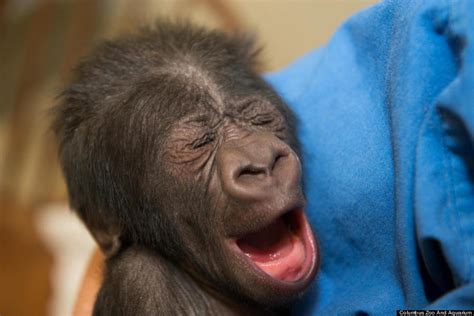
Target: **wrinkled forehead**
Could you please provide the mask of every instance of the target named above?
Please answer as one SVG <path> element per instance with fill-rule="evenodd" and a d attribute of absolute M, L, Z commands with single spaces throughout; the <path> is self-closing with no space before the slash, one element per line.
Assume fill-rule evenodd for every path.
<path fill-rule="evenodd" d="M 260 78 L 251 74 L 242 75 L 242 73 L 232 76 L 226 73 L 222 75 L 218 73 L 211 75 L 202 70 L 191 68 L 181 69 L 171 72 L 164 73 L 155 80 L 156 88 L 156 95 L 155 100 L 157 107 L 157 111 L 163 114 L 162 116 L 168 118 L 173 122 L 187 116 L 204 115 L 210 115 L 214 114 L 221 115 L 239 110 L 243 103 L 254 102 L 258 99 L 263 99 L 270 98 L 274 94 L 272 90 L 267 87 Z"/>
<path fill-rule="evenodd" d="M 156 91 L 155 104 L 155 109 L 160 115 L 164 123 L 171 123 L 185 117 L 199 113 L 203 114 L 208 113 L 217 113 L 221 112 L 224 106 L 224 102 L 222 97 L 217 92 L 202 86 L 195 82 L 176 77 L 167 77 Z"/>

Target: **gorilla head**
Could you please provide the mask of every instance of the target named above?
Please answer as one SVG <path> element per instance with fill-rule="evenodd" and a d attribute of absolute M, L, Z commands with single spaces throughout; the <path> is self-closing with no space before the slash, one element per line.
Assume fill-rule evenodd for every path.
<path fill-rule="evenodd" d="M 251 41 L 241 36 L 232 36 L 183 24 L 159 23 L 155 28 L 142 30 L 137 34 L 103 44 L 77 68 L 75 78 L 62 95 L 62 102 L 56 107 L 54 128 L 60 144 L 59 155 L 67 183 L 71 206 L 84 222 L 108 257 L 106 276 L 96 306 L 96 313 L 105 314 L 127 310 L 129 304 L 149 306 L 142 312 L 149 314 L 173 311 L 174 299 L 197 301 L 210 297 L 232 304 L 267 308 L 283 304 L 303 291 L 314 277 L 318 264 L 317 246 L 303 211 L 305 203 L 301 185 L 301 169 L 294 131 L 295 121 L 287 106 L 256 72 L 256 52 Z M 134 314 L 140 314 L 141 309 L 134 307 Z M 216 305 L 204 304 L 210 311 Z"/>

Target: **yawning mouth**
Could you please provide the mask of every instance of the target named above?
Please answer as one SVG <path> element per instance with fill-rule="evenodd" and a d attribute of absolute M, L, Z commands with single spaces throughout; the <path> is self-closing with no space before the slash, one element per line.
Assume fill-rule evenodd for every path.
<path fill-rule="evenodd" d="M 241 237 L 236 242 L 238 248 L 247 256 L 249 260 L 261 270 L 276 280 L 290 282 L 296 282 L 306 277 L 314 268 L 317 257 L 316 248 L 314 238 L 308 223 L 302 209 L 298 208 L 289 212 L 278 218 L 269 225 L 258 231 Z"/>

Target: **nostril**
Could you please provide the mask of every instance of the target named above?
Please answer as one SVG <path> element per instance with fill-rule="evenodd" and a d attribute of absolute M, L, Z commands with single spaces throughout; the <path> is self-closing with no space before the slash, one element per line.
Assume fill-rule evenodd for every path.
<path fill-rule="evenodd" d="M 246 165 L 241 168 L 238 173 L 238 177 L 244 177 L 248 176 L 255 177 L 261 177 L 265 176 L 268 172 L 268 168 L 252 165 Z"/>
<path fill-rule="evenodd" d="M 285 151 L 281 151 L 275 154 L 275 158 L 273 159 L 273 163 L 270 170 L 273 171 L 277 169 L 279 165 L 282 165 L 286 164 L 286 158 L 288 158 L 291 154 Z"/>
<path fill-rule="evenodd" d="M 271 167 L 271 170 L 274 170 L 275 169 L 277 164 L 283 160 L 283 157 L 284 159 L 286 155 L 280 154 L 278 154 L 275 158 Z"/>
<path fill-rule="evenodd" d="M 268 165 L 269 166 L 264 165 L 260 165 L 252 163 L 247 165 L 245 165 L 238 169 L 236 173 L 237 178 L 244 177 L 248 177 L 262 179 L 267 176 L 271 176 L 272 171 L 278 168 L 278 164 L 282 164 L 287 155 L 283 153 L 281 154 L 277 154 Z"/>

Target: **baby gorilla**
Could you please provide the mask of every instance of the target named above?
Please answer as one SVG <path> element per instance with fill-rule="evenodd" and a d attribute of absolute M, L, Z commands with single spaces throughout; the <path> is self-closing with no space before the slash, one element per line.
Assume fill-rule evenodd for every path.
<path fill-rule="evenodd" d="M 302 293 L 314 277 L 318 266 L 317 245 L 303 211 L 305 204 L 301 186 L 301 170 L 294 130 L 294 119 L 289 109 L 256 72 L 256 52 L 251 41 L 241 36 L 232 36 L 183 24 L 159 23 L 155 28 L 143 30 L 136 35 L 105 43 L 77 68 L 75 78 L 62 95 L 62 101 L 55 109 L 54 129 L 59 141 L 59 155 L 67 183 L 71 206 L 76 211 L 107 256 L 105 276 L 94 307 L 94 315 L 256 315 L 281 313 L 285 303 Z"/>

